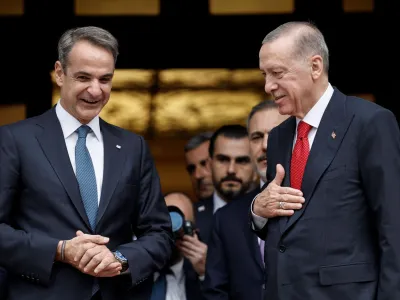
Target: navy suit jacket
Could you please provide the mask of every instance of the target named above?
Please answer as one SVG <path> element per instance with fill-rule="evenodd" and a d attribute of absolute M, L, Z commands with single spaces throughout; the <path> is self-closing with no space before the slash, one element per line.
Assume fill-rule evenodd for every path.
<path fill-rule="evenodd" d="M 400 183 L 400 138 L 398 125 L 394 116 L 391 112 L 371 102 L 354 97 L 346 96 L 336 89 L 325 111 L 313 142 L 303 177 L 302 189 L 305 200 L 303 208 L 290 217 L 271 218 L 258 234 L 266 240 L 265 255 L 267 275 L 267 291 L 265 300 L 335 300 L 339 299 L 364 300 L 400 300 Z M 268 161 L 267 184 L 275 177 L 276 164 L 283 164 L 285 171 L 284 186 L 290 186 L 290 163 L 296 124 L 295 118 L 291 117 L 270 132 L 267 153 Z"/>
<path fill-rule="evenodd" d="M 7 273 L 5 269 L 0 267 L 0 300 L 6 299 L 7 287 Z"/>
<path fill-rule="evenodd" d="M 210 240 L 208 246 L 206 269 L 206 277 L 203 285 L 204 289 L 204 298 L 208 300 L 224 299 L 229 300 L 263 300 L 264 284 L 264 264 L 262 260 L 257 235 L 249 228 L 248 217 L 248 213 L 251 204 L 255 196 L 260 192 L 259 187 L 245 195 L 229 203 L 217 211 L 214 216 L 214 223 Z"/>
<path fill-rule="evenodd" d="M 194 206 L 195 219 L 196 227 L 199 233 L 200 240 L 207 244 L 208 244 L 210 238 L 213 220 L 213 214 L 214 207 L 213 200 L 213 196 L 195 203 Z"/>
<path fill-rule="evenodd" d="M 9 274 L 9 299 L 23 300 L 28 299 L 81 300 L 88 299 L 91 295 L 94 278 L 81 272 L 69 265 L 62 263 L 54 263 L 58 241 L 74 238 L 77 230 L 92 234 L 98 234 L 111 238 L 107 246 L 111 250 L 118 250 L 127 258 L 130 265 L 130 275 L 123 275 L 111 278 L 98 278 L 103 299 L 148 299 L 151 292 L 153 273 L 163 267 L 169 259 L 173 243 L 172 239 L 170 219 L 160 188 L 159 179 L 149 150 L 143 138 L 100 120 L 100 128 L 103 134 L 104 148 L 104 173 L 101 196 L 95 233 L 91 229 L 80 195 L 77 181 L 71 165 L 61 127 L 54 108 L 42 115 L 0 128 L 0 264 L 6 268 Z M 138 240 L 132 241 L 133 233 L 137 236 Z"/>
<path fill-rule="evenodd" d="M 186 299 L 189 300 L 201 300 L 202 298 L 202 290 L 201 283 L 197 274 L 189 260 L 185 259 L 183 269 L 184 269 L 185 277 Z"/>

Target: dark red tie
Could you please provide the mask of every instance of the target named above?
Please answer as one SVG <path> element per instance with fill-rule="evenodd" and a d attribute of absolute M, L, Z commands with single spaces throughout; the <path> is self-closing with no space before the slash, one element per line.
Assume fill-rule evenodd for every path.
<path fill-rule="evenodd" d="M 297 128 L 297 137 L 291 160 L 290 178 L 291 182 L 291 187 L 300 190 L 302 182 L 304 172 L 307 161 L 309 155 L 310 149 L 308 138 L 308 134 L 312 127 L 312 126 L 302 121 L 300 121 Z"/>

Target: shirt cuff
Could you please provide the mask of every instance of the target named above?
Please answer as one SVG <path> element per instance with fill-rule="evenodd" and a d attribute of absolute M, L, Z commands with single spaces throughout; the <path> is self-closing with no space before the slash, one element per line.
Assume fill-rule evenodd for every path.
<path fill-rule="evenodd" d="M 260 230 L 267 224 L 268 220 L 268 219 L 257 215 L 253 212 L 253 208 L 254 202 L 256 199 L 258 195 L 256 195 L 253 200 L 251 204 L 251 212 L 253 221 L 252 224 L 252 229 L 255 230 Z"/>

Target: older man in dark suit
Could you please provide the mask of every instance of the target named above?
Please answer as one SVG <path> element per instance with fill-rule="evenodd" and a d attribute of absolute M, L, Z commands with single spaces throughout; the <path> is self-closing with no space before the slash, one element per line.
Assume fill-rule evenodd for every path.
<path fill-rule="evenodd" d="M 328 82 L 329 54 L 323 35 L 313 24 L 298 22 L 290 22 L 280 26 L 265 37 L 259 54 L 260 68 L 265 78 L 265 90 L 273 96 L 281 114 L 290 115 L 289 119 L 271 131 L 267 150 L 268 163 L 266 188 L 257 196 L 252 206 L 252 219 L 257 233 L 265 240 L 266 284 L 266 300 L 335 300 L 340 299 L 363 300 L 400 300 L 400 238 L 398 232 L 400 225 L 399 213 L 400 209 L 400 138 L 398 125 L 394 116 L 391 112 L 369 101 L 345 95 Z"/>

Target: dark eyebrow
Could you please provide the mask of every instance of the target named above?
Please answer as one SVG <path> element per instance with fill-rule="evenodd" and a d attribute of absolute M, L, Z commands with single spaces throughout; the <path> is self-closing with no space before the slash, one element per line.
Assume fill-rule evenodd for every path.
<path fill-rule="evenodd" d="M 256 135 L 264 135 L 264 133 L 260 131 L 255 131 L 251 133 L 250 136 L 252 137 Z"/>
<path fill-rule="evenodd" d="M 77 72 L 76 72 L 73 74 L 76 78 L 76 76 L 83 75 L 88 77 L 92 77 L 92 75 L 91 74 L 84 71 L 79 71 Z M 113 75 L 113 73 L 108 73 L 103 75 L 102 74 L 101 78 L 108 77 L 112 77 Z"/>
<path fill-rule="evenodd" d="M 235 158 L 235 161 L 238 162 L 250 162 L 251 160 L 249 156 L 239 156 Z"/>
<path fill-rule="evenodd" d="M 92 75 L 86 72 L 82 71 L 77 71 L 79 72 L 75 72 L 74 75 L 73 73 L 74 77 L 80 76 L 78 75 L 82 75 L 86 76 L 91 77 Z"/>
<path fill-rule="evenodd" d="M 225 159 L 228 160 L 232 159 L 230 157 L 222 154 L 217 154 L 216 157 L 217 159 L 221 160 Z"/>
<path fill-rule="evenodd" d="M 204 159 L 199 162 L 201 166 L 202 164 L 202 166 L 206 165 L 207 161 L 208 160 Z"/>
<path fill-rule="evenodd" d="M 101 78 L 108 77 L 113 77 L 114 74 L 112 73 L 108 73 L 106 74 L 101 76 Z"/>

